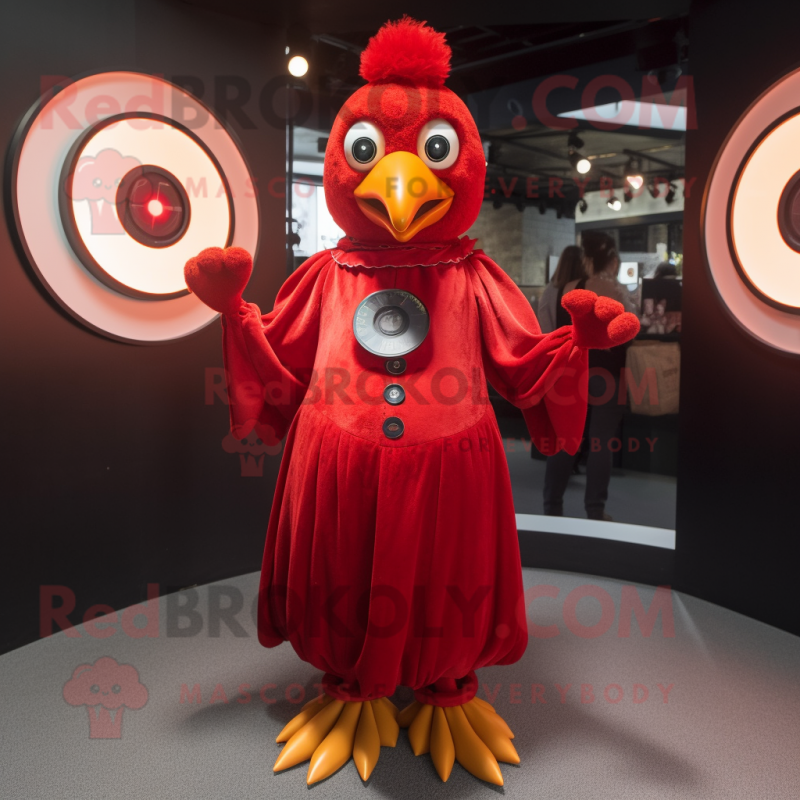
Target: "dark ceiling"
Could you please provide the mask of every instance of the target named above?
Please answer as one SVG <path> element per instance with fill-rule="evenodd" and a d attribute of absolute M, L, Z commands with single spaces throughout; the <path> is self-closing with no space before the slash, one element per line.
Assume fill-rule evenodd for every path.
<path fill-rule="evenodd" d="M 443 25 L 438 28 L 446 33 L 448 43 L 453 51 L 451 73 L 448 86 L 460 94 L 506 85 L 526 78 L 551 74 L 609 60 L 619 54 L 641 53 L 648 66 L 677 63 L 680 58 L 680 41 L 685 38 L 685 18 L 679 16 L 660 20 L 628 20 L 608 22 L 566 22 L 550 24 L 484 25 Z M 374 31 L 359 29 L 352 32 L 312 34 L 317 46 L 316 55 L 321 57 L 324 65 L 345 76 L 348 65 L 353 88 L 362 83 L 357 78 L 359 56 Z M 331 46 L 340 50 L 336 66 L 329 64 Z M 341 53 L 348 53 L 351 58 L 342 58 Z"/>
<path fill-rule="evenodd" d="M 358 0 L 294 0 L 287 2 L 256 0 L 186 0 L 190 4 L 249 19 L 259 23 L 276 25 L 303 24 L 313 33 L 339 34 L 357 30 L 374 31 L 389 19 L 396 19 L 405 14 L 427 21 L 436 28 L 451 27 L 455 18 L 465 25 L 517 26 L 522 25 L 605 22 L 633 19 L 644 20 L 688 15 L 690 0 L 574 0 L 567 2 L 535 2 L 531 0 L 506 0 L 502 3 L 468 3 L 443 0 L 433 3 L 423 0 L 406 0 L 402 3 L 381 2 L 369 3 Z"/>
<path fill-rule="evenodd" d="M 451 76 L 447 85 L 466 100 L 487 96 L 496 107 L 496 95 L 513 86 L 526 86 L 548 75 L 569 72 L 588 76 L 621 69 L 620 58 L 627 58 L 625 78 L 634 86 L 641 86 L 641 77 L 651 73 L 666 90 L 673 86 L 677 75 L 688 71 L 688 41 L 686 22 L 689 0 L 666 0 L 646 2 L 572 0 L 568 3 L 510 2 L 474 5 L 408 2 L 394 11 L 386 4 L 339 2 L 332 4 L 302 0 L 284 6 L 248 0 L 189 0 L 192 4 L 269 25 L 281 25 L 292 31 L 305 29 L 312 39 L 313 57 L 307 85 L 316 93 L 325 94 L 336 108 L 363 82 L 358 76 L 359 56 L 369 39 L 386 19 L 408 14 L 424 19 L 445 33 L 453 52 Z M 492 143 L 489 171 L 492 186 L 501 178 L 507 188 L 517 176 L 509 202 L 525 200 L 525 178 L 530 175 L 559 178 L 565 181 L 566 199 L 553 198 L 550 202 L 571 216 L 578 197 L 568 156 L 567 132 L 543 126 L 534 115 L 525 110 L 525 124 L 512 126 L 510 114 L 477 118 L 482 137 Z M 671 178 L 683 176 L 684 138 L 682 132 L 624 127 L 616 131 L 601 130 L 582 122 L 577 128 L 593 167 L 587 190 L 600 188 L 600 178 L 612 178 L 620 189 L 631 153 L 640 153 L 644 176 Z M 611 102 L 619 97 L 612 92 L 604 101 L 600 95 L 597 102 Z M 316 126 L 324 134 L 324 122 Z"/>

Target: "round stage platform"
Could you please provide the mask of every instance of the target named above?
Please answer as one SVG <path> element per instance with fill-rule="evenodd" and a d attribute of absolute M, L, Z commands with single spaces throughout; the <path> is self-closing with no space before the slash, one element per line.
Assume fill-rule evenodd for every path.
<path fill-rule="evenodd" d="M 479 670 L 480 696 L 490 700 L 515 731 L 521 766 L 502 765 L 504 788 L 484 784 L 456 765 L 448 783 L 441 784 L 428 755 L 414 758 L 404 731 L 394 749 L 384 748 L 369 783 L 362 783 L 351 761 L 331 778 L 309 789 L 304 765 L 279 774 L 272 773 L 278 731 L 316 691 L 320 672 L 299 660 L 288 644 L 266 651 L 257 642 L 252 614 L 259 579 L 256 573 L 164 597 L 149 607 L 94 620 L 0 657 L 3 704 L 1 797 L 20 799 L 63 797 L 72 800 L 140 800 L 146 798 L 237 800 L 303 797 L 331 798 L 510 797 L 562 800 L 791 799 L 800 798 L 800 638 L 683 594 L 583 575 L 525 569 L 529 622 L 536 625 L 524 658 L 516 665 Z M 412 696 L 403 689 L 393 699 L 402 707 Z"/>

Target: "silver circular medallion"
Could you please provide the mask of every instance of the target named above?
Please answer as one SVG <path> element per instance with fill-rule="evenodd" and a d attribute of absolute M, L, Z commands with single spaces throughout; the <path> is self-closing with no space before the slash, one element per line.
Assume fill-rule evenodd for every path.
<path fill-rule="evenodd" d="M 401 356 L 409 353 L 419 347 L 428 333 L 430 321 L 429 315 L 423 303 L 411 293 L 396 289 L 389 289 L 372 293 L 359 303 L 353 318 L 353 328 L 355 336 L 360 345 L 373 354 L 381 356 Z"/>

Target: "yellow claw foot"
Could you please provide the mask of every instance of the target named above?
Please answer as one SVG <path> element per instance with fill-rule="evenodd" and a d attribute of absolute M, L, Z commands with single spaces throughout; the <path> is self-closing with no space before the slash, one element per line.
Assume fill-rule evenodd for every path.
<path fill-rule="evenodd" d="M 485 781 L 502 786 L 503 779 L 498 762 L 518 764 L 520 759 L 511 740 L 514 735 L 507 724 L 491 705 L 477 697 L 465 704 L 451 707 L 436 707 L 416 701 L 398 714 L 398 725 L 409 728 L 409 738 L 415 756 L 430 752 L 436 770 L 443 781 L 447 781 L 456 760 L 470 773 Z"/>
<path fill-rule="evenodd" d="M 377 762 L 381 746 L 395 746 L 399 730 L 396 718 L 399 710 L 386 698 L 370 701 L 345 702 L 325 696 L 311 701 L 286 725 L 277 738 L 277 742 L 286 742 L 273 767 L 275 772 L 287 769 L 310 759 L 307 780 L 309 785 L 329 777 L 348 762 L 352 756 L 361 779 L 367 781 Z"/>

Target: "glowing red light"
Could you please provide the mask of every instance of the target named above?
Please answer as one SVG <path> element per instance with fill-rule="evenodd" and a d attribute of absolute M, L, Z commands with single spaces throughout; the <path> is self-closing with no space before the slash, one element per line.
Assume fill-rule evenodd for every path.
<path fill-rule="evenodd" d="M 161 201 L 157 199 L 151 199 L 147 204 L 147 210 L 153 217 L 157 217 L 162 215 L 164 211 L 164 207 Z"/>

